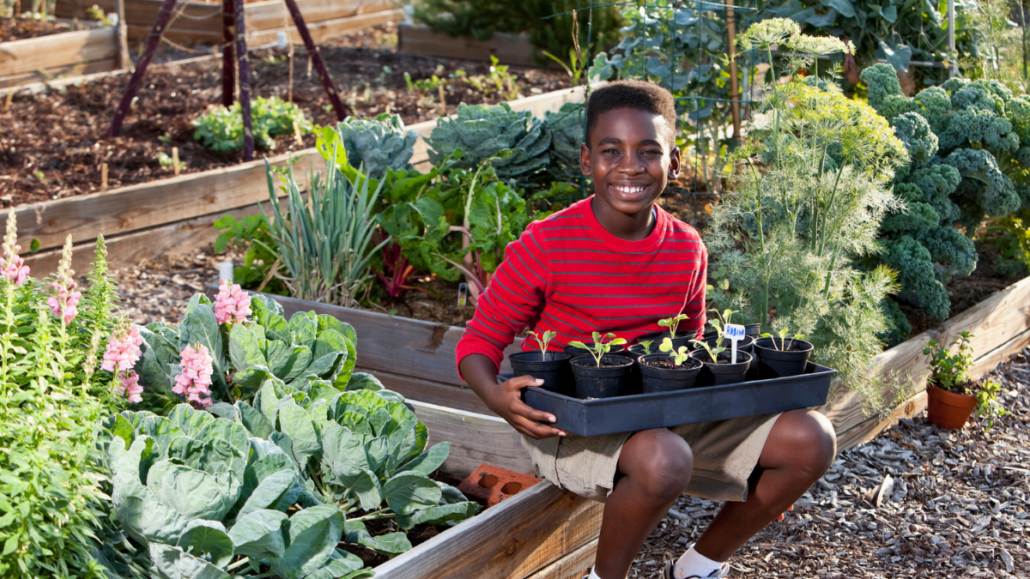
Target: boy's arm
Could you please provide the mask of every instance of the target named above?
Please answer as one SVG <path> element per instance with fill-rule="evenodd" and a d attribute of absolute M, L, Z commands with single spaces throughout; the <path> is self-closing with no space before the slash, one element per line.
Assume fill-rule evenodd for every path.
<path fill-rule="evenodd" d="M 506 255 L 479 301 L 475 314 L 457 346 L 456 356 L 461 377 L 492 411 L 504 419 L 521 433 L 534 438 L 544 438 L 565 434 L 558 430 L 536 421 L 554 422 L 555 418 L 549 414 L 536 411 L 521 401 L 520 388 L 541 386 L 542 382 L 529 376 L 516 377 L 498 386 L 496 378 L 504 350 L 531 321 L 538 316 L 543 304 L 547 281 L 547 257 L 538 238 L 537 223 L 530 225 L 520 238 L 506 248 Z"/>

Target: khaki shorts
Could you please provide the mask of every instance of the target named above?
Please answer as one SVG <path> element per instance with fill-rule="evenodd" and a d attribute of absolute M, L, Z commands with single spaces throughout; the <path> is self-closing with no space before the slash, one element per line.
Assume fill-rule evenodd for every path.
<path fill-rule="evenodd" d="M 685 493 L 703 498 L 725 501 L 743 501 L 747 498 L 748 480 L 755 467 L 772 427 L 780 414 L 776 413 L 674 427 L 669 429 L 683 438 L 691 448 L 694 459 L 692 476 Z M 527 449 L 539 475 L 559 487 L 589 499 L 604 502 L 613 489 L 620 453 L 631 432 L 606 435 L 586 437 L 572 435 L 538 440 L 522 436 L 523 446 Z"/>

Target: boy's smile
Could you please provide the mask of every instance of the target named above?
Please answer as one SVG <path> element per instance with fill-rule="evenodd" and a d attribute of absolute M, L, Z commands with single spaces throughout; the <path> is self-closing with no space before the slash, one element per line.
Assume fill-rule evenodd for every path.
<path fill-rule="evenodd" d="M 590 142 L 581 146 L 581 169 L 584 175 L 593 177 L 595 195 L 592 207 L 598 220 L 610 233 L 624 239 L 635 240 L 646 238 L 652 228 L 651 208 L 664 190 L 670 177 L 675 177 L 680 167 L 680 151 L 672 145 L 672 128 L 668 127 L 664 117 L 644 110 L 629 108 L 619 108 L 600 114 L 590 132 Z"/>

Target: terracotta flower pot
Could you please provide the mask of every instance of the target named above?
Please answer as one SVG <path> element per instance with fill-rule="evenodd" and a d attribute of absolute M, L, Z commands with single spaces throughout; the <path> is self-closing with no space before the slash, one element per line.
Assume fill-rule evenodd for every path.
<path fill-rule="evenodd" d="M 953 393 L 930 384 L 927 386 L 928 404 L 927 414 L 930 422 L 942 428 L 959 429 L 965 425 L 976 406 L 976 396 Z"/>

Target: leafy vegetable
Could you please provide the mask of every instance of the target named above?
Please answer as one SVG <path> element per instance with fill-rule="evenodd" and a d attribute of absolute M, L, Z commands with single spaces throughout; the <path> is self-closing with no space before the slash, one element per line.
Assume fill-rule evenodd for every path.
<path fill-rule="evenodd" d="M 275 97 L 267 98 L 257 97 L 252 102 L 251 112 L 253 133 L 256 147 L 266 149 L 275 149 L 275 136 L 294 134 L 298 136 L 311 130 L 311 126 L 298 106 Z M 217 152 L 229 152 L 243 150 L 243 123 L 240 105 L 237 101 L 229 108 L 220 105 L 212 108 L 193 122 L 196 129 L 194 139 L 200 141 L 205 147 Z"/>
<path fill-rule="evenodd" d="M 361 167 L 364 174 L 373 179 L 381 179 L 387 170 L 407 169 L 419 134 L 412 130 L 405 131 L 403 121 L 399 115 L 381 114 L 372 119 L 361 119 L 349 118 L 338 124 L 336 131 L 326 127 L 319 130 L 323 138 L 330 143 L 337 139 L 340 147 L 346 151 L 348 163 L 355 168 Z"/>

